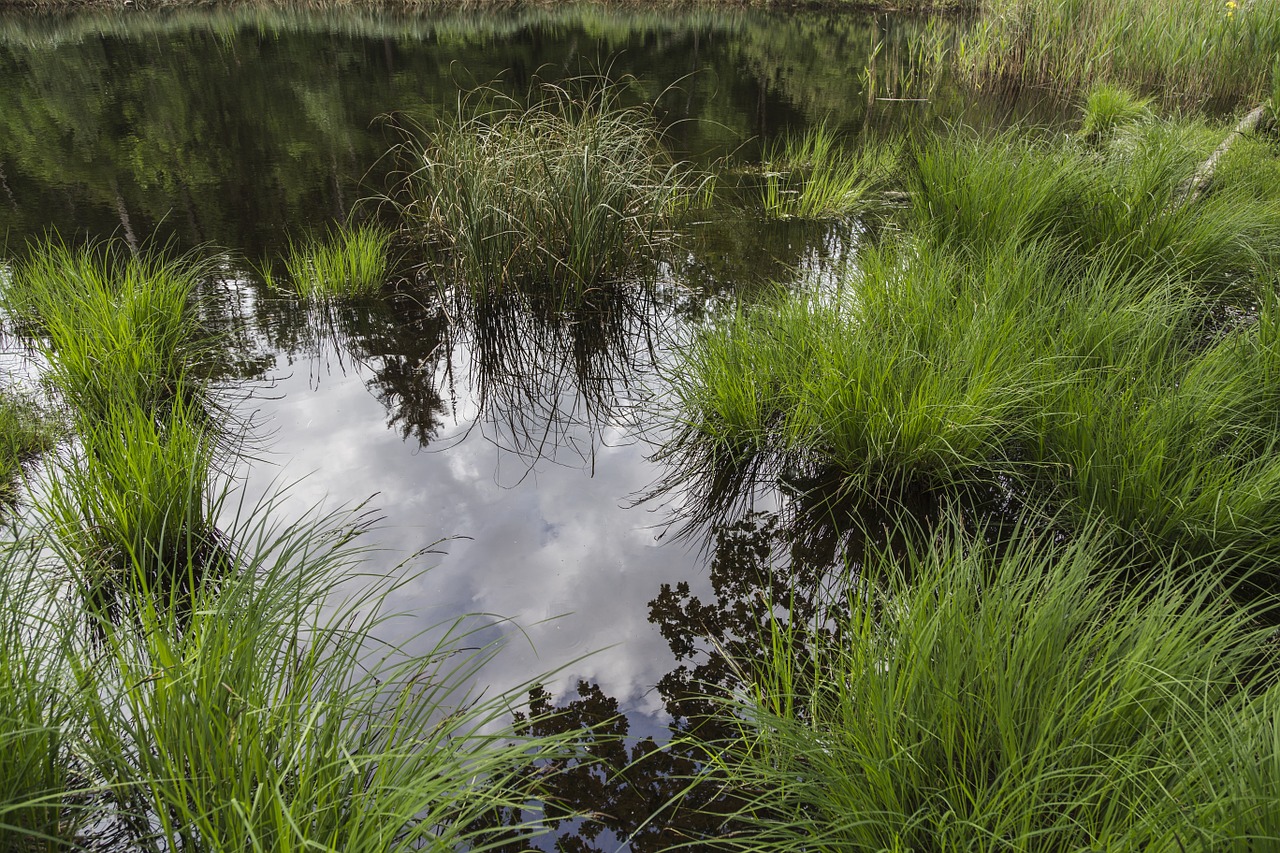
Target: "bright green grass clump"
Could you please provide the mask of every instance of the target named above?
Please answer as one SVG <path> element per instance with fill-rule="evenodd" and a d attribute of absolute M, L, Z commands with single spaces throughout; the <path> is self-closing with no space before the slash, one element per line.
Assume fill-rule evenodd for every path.
<path fill-rule="evenodd" d="M 1022 531 L 998 551 L 953 522 L 900 555 L 873 551 L 861 565 L 864 579 L 830 632 L 802 636 L 774 623 L 762 666 L 746 674 L 756 690 L 743 700 L 741 741 L 712 757 L 738 791 L 753 792 L 739 815 L 751 828 L 718 843 L 735 850 L 926 851 L 1260 849 L 1249 844 L 1276 843 L 1275 687 L 1267 688 L 1267 669 L 1276 662 L 1271 631 L 1232 603 L 1215 570 L 1188 573 L 1183 566 L 1161 565 L 1135 588 L 1093 532 L 1058 546 Z"/>
<path fill-rule="evenodd" d="M 1232 287 L 1257 274 L 1261 260 L 1280 247 L 1280 196 L 1221 192 L 1208 195 L 1194 205 L 1182 204 L 1190 176 L 1222 137 L 1199 125 L 1155 122 L 1118 129 L 1100 151 L 1055 140 L 1005 134 L 988 139 L 961 136 L 928 142 L 917 150 L 907 177 L 911 195 L 911 224 L 961 252 L 978 253 L 1016 241 L 1054 239 L 1066 256 L 1091 257 L 1113 252 L 1117 265 L 1132 269 L 1154 264 L 1177 271 L 1207 286 Z"/>
<path fill-rule="evenodd" d="M 300 295 L 307 298 L 337 297 L 354 298 L 372 296 L 380 290 L 386 278 L 389 262 L 389 249 L 392 233 L 378 225 L 343 226 L 322 238 L 315 238 L 298 245 L 290 243 L 285 265 L 293 286 Z"/>
<path fill-rule="evenodd" d="M 1156 3 L 1140 0 L 995 0 L 957 49 L 961 70 L 978 80 L 992 84 L 1012 82 L 1069 89 L 1094 82 L 1117 82 L 1154 92 L 1164 92 L 1167 100 L 1183 104 L 1258 102 L 1269 94 L 1272 61 L 1280 49 L 1280 8 L 1275 3 L 1246 0 L 1188 0 Z"/>
<path fill-rule="evenodd" d="M 1151 118 L 1150 99 L 1138 97 L 1124 88 L 1104 84 L 1094 87 L 1090 92 L 1084 105 L 1081 133 L 1086 139 L 1102 139 L 1123 125 Z"/>
<path fill-rule="evenodd" d="M 1194 202 L 1179 202 L 1179 187 L 1194 167 L 1171 142 L 1181 134 L 1142 125 L 1095 152 L 1068 143 L 954 140 L 930 144 L 917 153 L 907 234 L 861 253 L 858 268 L 833 291 L 816 296 L 786 295 L 707 329 L 682 353 L 670 373 L 675 433 L 665 448 L 672 485 L 691 485 L 702 498 L 695 511 L 712 517 L 727 510 L 749 481 L 835 478 L 838 497 L 893 502 L 908 492 L 1006 494 L 1016 503 L 1046 504 L 1081 525 L 1100 524 L 1158 553 L 1173 547 L 1195 554 L 1280 556 L 1280 468 L 1274 449 L 1280 445 L 1277 314 L 1271 270 L 1280 234 L 1275 193 L 1243 192 L 1236 177 Z"/>
<path fill-rule="evenodd" d="M 153 589 L 165 586 L 190 590 L 219 557 L 220 541 L 214 524 L 218 493 L 216 466 L 220 461 L 215 434 L 207 427 L 204 415 L 179 401 L 168 409 L 163 418 L 123 401 L 91 421 L 80 420 L 75 445 L 48 463 L 45 487 L 36 502 L 62 558 L 75 570 L 91 604 L 114 607 L 121 589 L 143 578 Z"/>
<path fill-rule="evenodd" d="M 106 244 L 73 250 L 60 242 L 52 241 L 33 246 L 0 292 L 0 304 L 14 321 L 32 334 L 37 347 L 51 366 L 45 377 L 73 410 L 92 419 L 127 401 L 148 410 L 162 408 L 193 386 L 184 380 L 202 360 L 209 339 L 200 328 L 192 303 L 197 284 L 209 269 L 191 257 L 167 258 L 157 254 L 129 255 L 120 244 Z"/>
<path fill-rule="evenodd" d="M 548 84 L 531 107 L 501 100 L 475 116 L 463 113 L 405 144 L 400 151 L 410 169 L 398 190 L 397 202 L 407 227 L 433 250 L 435 274 L 483 295 L 514 287 L 547 289 L 562 296 L 576 298 L 598 286 L 639 271 L 667 239 L 674 216 L 699 201 L 710 184 L 669 159 L 650 111 L 621 105 L 621 89 L 607 84 L 582 97 Z"/>
<path fill-rule="evenodd" d="M 760 189 L 765 215 L 778 218 L 835 219 L 856 215 L 867 207 L 874 189 L 885 182 L 892 168 L 896 151 L 893 146 L 872 146 L 855 149 L 828 127 L 821 125 L 809 129 L 802 135 L 788 135 L 770 149 L 763 163 L 764 181 Z"/>

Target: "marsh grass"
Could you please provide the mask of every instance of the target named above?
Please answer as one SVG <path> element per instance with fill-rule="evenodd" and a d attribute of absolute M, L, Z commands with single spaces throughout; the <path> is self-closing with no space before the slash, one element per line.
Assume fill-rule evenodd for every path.
<path fill-rule="evenodd" d="M 1151 99 L 1140 97 L 1121 87 L 1104 84 L 1094 87 L 1089 93 L 1084 106 L 1080 132 L 1085 139 L 1099 140 L 1109 136 L 1116 130 L 1124 125 L 1154 118 L 1150 107 Z"/>
<path fill-rule="evenodd" d="M 51 543 L 73 571 L 87 606 L 118 616 L 141 598 L 137 585 L 165 599 L 181 600 L 208 578 L 217 578 L 226 571 L 224 545 L 214 523 L 223 486 L 217 468 L 226 461 L 219 457 L 217 437 L 205 425 L 204 412 L 191 412 L 181 401 L 170 407 L 163 420 L 135 405 L 123 402 L 93 420 L 79 422 L 76 442 L 47 463 L 43 487 L 33 502 L 51 533 Z"/>
<path fill-rule="evenodd" d="M 775 620 L 763 664 L 745 673 L 755 688 L 730 705 L 743 725 L 737 742 L 708 756 L 738 790 L 757 792 L 737 816 L 752 829 L 713 843 L 728 849 L 960 850 L 1238 849 L 1278 840 L 1256 795 L 1274 796 L 1274 702 L 1265 696 L 1265 671 L 1275 661 L 1270 631 L 1258 622 L 1262 610 L 1237 608 L 1214 567 L 1199 571 L 1163 563 L 1136 585 L 1096 529 L 1060 545 L 1023 530 L 998 550 L 954 518 L 903 553 L 869 552 L 861 565 L 862 580 L 829 633 L 797 632 Z M 1236 808 L 1255 819 L 1233 826 L 1215 811 Z M 1238 762 L 1251 768 L 1233 781 Z M 1265 831 L 1251 842 L 1241 831 Z"/>
<path fill-rule="evenodd" d="M 1188 178 L 1222 138 L 1222 133 L 1198 124 L 1156 121 L 1119 127 L 1098 151 L 1066 141 L 1006 133 L 984 139 L 964 133 L 926 143 L 915 151 L 906 181 L 911 193 L 910 224 L 930 235 L 934 241 L 964 253 L 979 254 L 1012 241 L 1054 240 L 1066 257 L 1089 258 L 1109 253 L 1117 265 L 1130 270 L 1155 266 L 1174 271 L 1209 288 L 1236 289 L 1259 277 L 1262 262 L 1280 248 L 1280 197 L 1275 193 L 1231 191 L 1208 194 L 1194 204 L 1183 204 Z"/>
<path fill-rule="evenodd" d="M 803 134 L 790 134 L 775 142 L 765 156 L 761 200 L 766 215 L 775 218 L 830 219 L 853 217 L 868 208 L 873 192 L 886 183 L 893 171 L 897 149 L 896 145 L 865 143 L 856 148 L 825 124 L 807 129 Z"/>
<path fill-rule="evenodd" d="M 152 412 L 163 408 L 183 394 L 196 391 L 196 383 L 189 382 L 208 350 L 209 336 L 199 326 L 191 304 L 198 282 L 212 270 L 194 257 L 167 257 L 162 253 L 131 254 L 119 243 L 104 243 L 75 250 L 54 239 L 32 246 L 0 293 L 0 304 L 14 322 L 29 333 L 37 349 L 50 365 L 45 377 L 74 411 L 91 419 L 127 402 Z"/>
<path fill-rule="evenodd" d="M 23 471 L 23 466 L 40 454 L 52 448 L 62 430 L 55 417 L 40 404 L 32 393 L 14 388 L 0 388 L 0 506 L 12 503 L 16 497 L 16 485 Z"/>
<path fill-rule="evenodd" d="M 1280 545 L 1272 500 L 1280 473 L 1273 461 L 1277 444 L 1274 281 L 1277 213 L 1275 192 L 1236 189 L 1264 166 L 1241 160 L 1240 173 L 1192 204 L 1177 204 L 1178 188 L 1195 163 L 1176 144 L 1186 131 L 1144 124 L 1118 133 L 1101 152 L 1043 141 L 988 140 L 934 143 L 917 152 L 907 234 L 860 253 L 859 265 L 833 293 L 786 295 L 710 327 L 684 350 L 669 372 L 674 433 L 660 456 L 669 463 L 668 488 L 691 485 L 706 499 L 694 504 L 695 521 L 718 517 L 742 499 L 734 496 L 750 482 L 836 480 L 835 498 L 894 502 L 907 492 L 995 491 L 1015 502 L 1046 503 L 1079 525 L 1100 524 L 1157 555 L 1175 548 L 1192 555 L 1275 556 Z"/>
<path fill-rule="evenodd" d="M 300 243 L 289 242 L 285 265 L 292 288 L 303 298 L 364 298 L 377 294 L 385 282 L 389 268 L 392 231 L 375 224 L 364 224 L 353 226 L 344 226 L 330 231 L 323 237 L 315 237 Z"/>
<path fill-rule="evenodd" d="M 87 793 L 81 765 L 73 757 L 74 690 L 69 690 L 66 668 L 70 623 L 57 617 L 51 605 L 51 578 L 37 569 L 37 549 L 30 543 L 7 541 L 0 544 L 0 840 L 0 851 L 51 851 L 67 849 L 82 819 Z"/>
<path fill-rule="evenodd" d="M 1172 104 L 1197 107 L 1208 103 L 1230 106 L 1263 99 L 1269 93 L 1271 65 L 1280 48 L 1280 10 L 1273 2 L 1182 0 L 1176 3 L 1150 3 L 1145 0 L 996 0 L 957 47 L 956 55 L 961 71 L 984 85 L 1016 83 L 1068 89 L 1099 82 L 1119 83 L 1157 94 Z"/>
<path fill-rule="evenodd" d="M 329 849 L 350 850 L 484 849 L 495 839 L 536 830 L 534 821 L 521 829 L 487 826 L 486 820 L 499 806 L 527 806 L 540 777 L 534 765 L 563 751 L 567 737 L 518 737 L 508 726 L 510 706 L 502 697 L 481 699 L 471 682 L 492 650 L 463 651 L 474 644 L 461 626 L 408 640 L 427 651 L 398 648 L 372 638 L 388 635 L 388 604 L 404 579 L 398 574 L 378 580 L 360 575 L 364 550 L 356 541 L 371 519 L 347 514 L 287 525 L 274 524 L 272 507 L 259 505 L 228 525 L 237 564 L 223 585 L 193 589 L 190 613 L 181 619 L 140 594 L 137 620 L 101 623 L 105 640 L 76 660 L 76 674 L 85 693 L 86 756 L 110 793 L 111 815 L 141 850 Z"/>
<path fill-rule="evenodd" d="M 651 110 L 623 105 L 621 84 L 587 80 L 559 86 L 541 84 L 527 106 L 485 89 L 462 101 L 455 116 L 431 128 L 408 129 L 409 139 L 396 151 L 407 172 L 392 196 L 409 231 L 433 252 L 432 268 L 438 277 L 473 289 L 478 297 L 512 288 L 542 288 L 574 301 L 594 288 L 640 271 L 668 239 L 675 217 L 707 196 L 711 179 L 669 159 Z"/>

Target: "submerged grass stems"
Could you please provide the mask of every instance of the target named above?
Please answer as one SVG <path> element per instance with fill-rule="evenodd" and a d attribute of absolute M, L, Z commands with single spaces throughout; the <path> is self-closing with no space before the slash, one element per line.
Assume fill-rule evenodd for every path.
<path fill-rule="evenodd" d="M 0 507 L 11 503 L 15 497 L 15 485 L 21 474 L 23 464 L 43 452 L 53 447 L 59 431 L 54 419 L 34 398 L 30 393 L 12 388 L 0 387 Z"/>
<path fill-rule="evenodd" d="M 822 124 L 799 134 L 788 135 L 770 149 L 762 165 L 764 172 L 761 196 L 765 215 L 777 218 L 830 219 L 854 216 L 866 209 L 874 189 L 885 182 L 892 170 L 897 148 L 891 145 L 875 145 L 854 149 L 834 131 Z"/>
<path fill-rule="evenodd" d="M 709 179 L 669 160 L 651 110 L 623 105 L 620 85 L 599 81 L 578 81 L 567 88 L 543 84 L 528 107 L 484 90 L 460 105 L 457 116 L 430 129 L 417 129 L 398 151 L 408 171 L 393 196 L 408 230 L 433 250 L 435 274 L 473 290 L 477 296 L 512 288 L 544 288 L 567 300 L 577 300 L 594 288 L 633 273 L 652 260 L 657 247 L 666 241 L 674 217 L 700 200 L 709 188 Z M 489 101 L 476 115 L 470 114 L 481 98 Z M 580 85 L 590 89 L 582 96 L 570 91 Z"/>
<path fill-rule="evenodd" d="M 1182 105 L 1257 103 L 1269 93 L 1271 65 L 1280 48 L 1280 7 L 1271 2 L 1204 0 L 1152 3 L 1142 0 L 995 0 L 956 49 L 961 72 L 984 84 L 1016 83 L 1065 88 L 1100 82 L 1114 82 L 1164 94 L 1165 100 Z"/>
<path fill-rule="evenodd" d="M 389 249 L 392 232 L 374 223 L 355 226 L 344 226 L 330 232 L 323 238 L 313 238 L 300 244 L 290 242 L 285 264 L 293 288 L 304 298 L 344 297 L 349 298 L 369 297 L 377 293 L 385 281 L 389 263 Z"/>
<path fill-rule="evenodd" d="M 828 634 L 803 633 L 804 650 L 791 630 L 775 620 L 769 655 L 748 677 L 757 687 L 731 706 L 742 722 L 740 740 L 709 756 L 733 786 L 756 796 L 737 816 L 753 829 L 712 843 L 726 849 L 918 850 L 1251 849 L 1243 831 L 1264 830 L 1252 843 L 1280 842 L 1260 805 L 1274 813 L 1274 701 L 1266 695 L 1265 673 L 1276 661 L 1270 630 L 1259 625 L 1260 610 L 1235 607 L 1214 568 L 1196 571 L 1165 563 L 1135 587 L 1097 529 L 1059 545 L 1023 530 L 1000 550 L 954 519 L 901 555 L 872 551 L 861 564 L 863 580 Z M 1239 822 L 1223 819 L 1238 808 Z"/>
<path fill-rule="evenodd" d="M 390 632 L 386 607 L 403 579 L 358 582 L 363 549 L 352 543 L 368 519 L 330 517 L 283 527 L 273 522 L 273 506 L 256 506 L 228 526 L 237 565 L 222 587 L 195 589 L 189 617 L 181 620 L 139 597 L 139 619 L 121 624 L 102 623 L 105 640 L 77 661 L 76 673 L 85 691 L 86 756 L 112 793 L 115 819 L 127 826 L 129 840 L 143 850 L 325 849 L 350 850 L 484 849 L 497 839 L 535 831 L 533 823 L 518 829 L 494 826 L 490 818 L 501 807 L 525 806 L 535 794 L 538 762 L 562 752 L 568 737 L 519 737 L 505 724 L 511 707 L 503 697 L 480 699 L 472 682 L 488 653 L 463 651 L 467 636 L 454 628 L 435 639 L 416 635 L 402 648 L 373 640 Z"/>

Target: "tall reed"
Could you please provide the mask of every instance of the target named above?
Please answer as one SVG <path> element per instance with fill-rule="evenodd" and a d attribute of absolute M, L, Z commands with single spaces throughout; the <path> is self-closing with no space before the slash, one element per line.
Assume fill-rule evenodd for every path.
<path fill-rule="evenodd" d="M 1071 89 L 1088 83 L 1111 82 L 1134 86 L 1181 105 L 1256 103 L 1269 93 L 1271 63 L 1280 49 L 1280 9 L 1273 3 L 1244 0 L 1182 0 L 1165 4 L 1140 0 L 995 0 L 957 47 L 956 56 L 962 72 L 982 83 L 995 85 L 1010 82 Z"/>
<path fill-rule="evenodd" d="M 1238 781 L 1216 789 L 1240 758 L 1261 773 L 1272 773 L 1276 743 L 1257 740 L 1254 720 L 1270 718 L 1274 703 L 1260 704 L 1268 667 L 1275 663 L 1270 631 L 1256 621 L 1262 610 L 1237 608 L 1213 570 L 1192 572 L 1167 562 L 1133 588 L 1095 530 L 1061 546 L 1023 530 L 998 551 L 954 519 L 901 554 L 873 550 L 861 564 L 862 581 L 829 633 L 802 632 L 807 645 L 800 649 L 795 631 L 776 619 L 763 665 L 746 673 L 754 687 L 729 706 L 741 723 L 740 740 L 708 755 L 730 784 L 755 796 L 738 814 L 752 829 L 703 843 L 730 850 L 975 850 L 1188 849 L 1245 849 L 1251 841 L 1211 814 L 1252 783 Z M 1251 843 L 1279 843 L 1273 827 Z"/>
<path fill-rule="evenodd" d="M 430 129 L 419 129 L 398 151 L 408 170 L 394 197 L 409 230 L 433 249 L 435 274 L 483 294 L 515 287 L 539 287 L 573 299 L 600 285 L 637 271 L 667 239 L 674 216 L 698 201 L 709 187 L 709 179 L 669 159 L 651 111 L 623 105 L 621 85 L 598 81 L 580 81 L 565 87 L 542 85 L 528 106 L 486 91 L 462 101 L 455 116 Z M 585 86 L 589 90 L 580 96 L 571 90 Z"/>

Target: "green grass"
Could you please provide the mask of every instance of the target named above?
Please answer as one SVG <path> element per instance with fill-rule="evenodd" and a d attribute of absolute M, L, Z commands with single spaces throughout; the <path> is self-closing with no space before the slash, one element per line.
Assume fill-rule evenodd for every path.
<path fill-rule="evenodd" d="M 290 243 L 285 265 L 291 284 L 298 294 L 305 298 L 322 298 L 326 297 L 355 298 L 369 297 L 377 294 L 385 282 L 389 264 L 389 249 L 392 233 L 381 226 L 367 225 L 341 227 L 320 238 L 314 238 L 299 244 Z"/>
<path fill-rule="evenodd" d="M 891 145 L 873 145 L 856 148 L 825 125 L 808 128 L 803 134 L 789 134 L 770 148 L 762 164 L 764 178 L 761 188 L 761 199 L 766 216 L 776 218 L 837 219 L 855 216 L 868 208 L 873 191 L 885 183 L 894 166 L 896 147 Z"/>
<path fill-rule="evenodd" d="M 1188 135 L 1212 147 L 1198 132 L 1157 123 L 1120 131 L 1100 151 L 1064 142 L 959 137 L 929 144 L 916 151 L 904 234 L 861 252 L 858 265 L 834 290 L 815 296 L 788 293 L 706 328 L 672 363 L 668 417 L 677 427 L 661 455 L 668 465 L 667 487 L 693 489 L 693 517 L 713 519 L 732 509 L 749 484 L 834 477 L 836 497 L 892 503 L 908 493 L 1009 492 L 1014 502 L 1044 503 L 1081 526 L 1099 524 L 1156 553 L 1280 556 L 1275 449 L 1278 444 L 1275 280 L 1277 194 L 1246 186 L 1267 168 L 1261 154 L 1238 160 L 1213 191 L 1192 203 L 1179 203 L 1179 189 L 1198 161 L 1178 144 Z"/>
<path fill-rule="evenodd" d="M 1256 621 L 1260 611 L 1236 608 L 1214 569 L 1193 572 L 1172 563 L 1160 564 L 1136 586 L 1127 586 L 1126 567 L 1093 531 L 1061 546 L 1023 530 L 998 550 L 955 519 L 901 554 L 871 551 L 860 565 L 864 582 L 825 634 L 774 627 L 763 665 L 745 673 L 750 687 L 731 707 L 741 721 L 741 738 L 708 756 L 730 784 L 753 795 L 738 815 L 751 829 L 710 844 L 733 850 L 1017 850 L 1256 849 L 1242 833 L 1259 829 L 1275 844 L 1275 688 L 1267 688 L 1266 670 L 1274 664 L 1273 632 Z"/>
<path fill-rule="evenodd" d="M 16 496 L 16 485 L 22 474 L 24 464 L 39 454 L 52 448 L 60 431 L 55 419 L 30 393 L 10 388 L 0 390 L 0 505 L 12 503 Z"/>
<path fill-rule="evenodd" d="M 29 335 L 50 366 L 45 378 L 76 413 L 92 419 L 128 401 L 146 410 L 159 410 L 196 386 L 184 379 L 193 374 L 207 352 L 209 336 L 201 330 L 192 306 L 196 286 L 209 267 L 192 257 L 167 257 L 159 253 L 129 254 L 121 243 L 106 243 L 75 250 L 52 239 L 29 248 L 0 293 L 0 306 Z"/>
<path fill-rule="evenodd" d="M 1087 139 L 1100 139 L 1110 136 L 1115 130 L 1124 125 L 1153 118 L 1149 98 L 1140 98 L 1124 88 L 1103 84 L 1094 87 L 1089 93 L 1084 107 L 1080 133 Z"/>
<path fill-rule="evenodd" d="M 971 32 L 957 46 L 956 60 L 962 72 L 978 82 L 992 86 L 1015 83 L 1073 90 L 1083 85 L 1103 82 L 1118 83 L 1158 95 L 1167 102 L 1188 107 L 1211 103 L 1230 105 L 1259 102 L 1269 94 L 1271 65 L 1280 48 L 1280 11 L 1274 3 L 1213 0 L 1185 0 L 1155 4 L 1142 0 L 992 0 Z"/>
<path fill-rule="evenodd" d="M 87 796 L 88 780 L 81 775 L 83 767 L 75 757 L 72 745 L 75 713 L 74 692 L 70 687 L 66 663 L 72 624 L 48 606 L 55 578 L 37 569 L 37 550 L 29 543 L 7 541 L 0 544 L 0 839 L 0 851 L 64 851 L 78 828 Z"/>
<path fill-rule="evenodd" d="M 570 300 L 642 270 L 668 238 L 675 217 L 707 195 L 710 180 L 669 159 L 650 110 L 622 105 L 622 86 L 598 81 L 576 81 L 563 88 L 544 84 L 526 106 L 483 90 L 462 104 L 456 117 L 429 129 L 421 129 L 397 150 L 408 172 L 394 195 L 406 228 L 431 249 L 435 275 L 447 283 L 461 285 L 481 296 L 513 288 L 544 289 Z"/>
<path fill-rule="evenodd" d="M 215 434 L 205 426 L 206 418 L 178 401 L 161 419 L 125 400 L 91 421 L 80 420 L 76 443 L 47 462 L 44 488 L 33 501 L 50 534 L 50 540 L 79 583 L 87 605 L 118 613 L 138 597 L 131 589 L 138 583 L 173 596 L 194 589 L 224 559 L 215 519 L 221 488 L 216 466 L 221 463 Z"/>
<path fill-rule="evenodd" d="M 357 517 L 280 526 L 271 506 L 253 508 L 227 528 L 236 546 L 236 565 L 225 584 L 195 589 L 189 616 L 179 618 L 139 597 L 139 618 L 122 624 L 101 623 L 105 639 L 92 656 L 76 660 L 76 673 L 86 696 L 84 753 L 111 792 L 113 816 L 129 828 L 128 837 L 143 850 L 197 849 L 215 851 L 311 849 L 348 850 L 483 849 L 504 830 L 483 827 L 496 807 L 523 805 L 535 790 L 534 763 L 556 754 L 565 739 L 518 737 L 507 724 L 510 706 L 502 696 L 482 699 L 472 683 L 489 652 L 461 652 L 468 636 L 457 627 L 416 653 L 374 641 L 388 631 L 388 603 L 405 578 L 361 579 L 362 548 L 352 542 L 366 525 Z"/>

